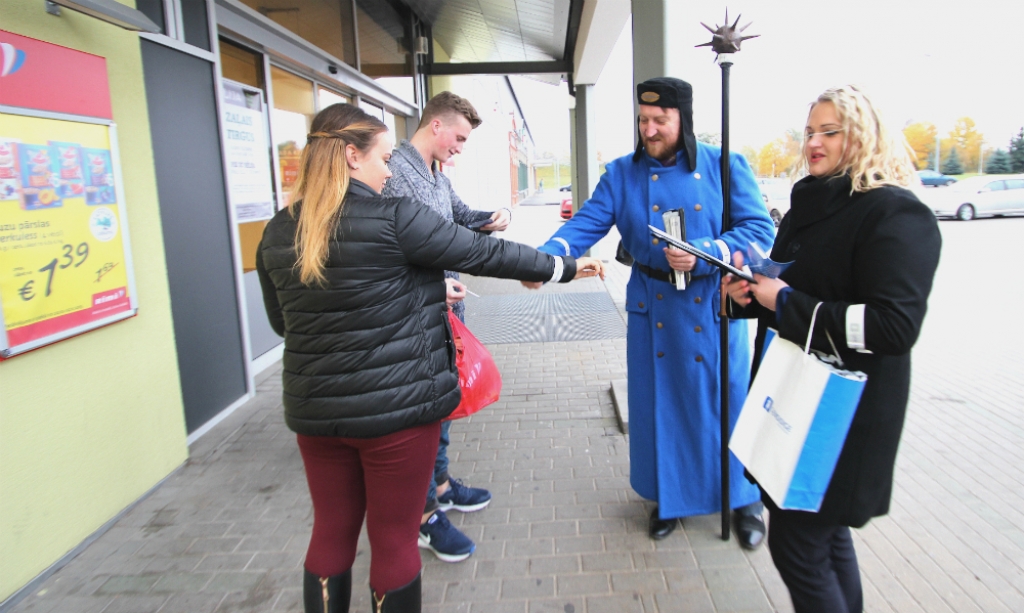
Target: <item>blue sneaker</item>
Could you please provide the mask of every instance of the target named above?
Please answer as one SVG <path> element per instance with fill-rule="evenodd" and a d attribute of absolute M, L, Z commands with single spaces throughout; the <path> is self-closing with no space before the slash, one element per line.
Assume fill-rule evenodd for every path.
<path fill-rule="evenodd" d="M 491 502 L 491 493 L 485 489 L 466 486 L 456 479 L 449 479 L 449 488 L 444 494 L 436 497 L 441 511 L 456 510 L 462 512 L 474 512 L 484 508 Z"/>
<path fill-rule="evenodd" d="M 475 545 L 472 540 L 450 523 L 444 512 L 437 510 L 430 517 L 420 528 L 418 547 L 432 551 L 441 560 L 445 562 L 459 562 L 468 558 L 475 551 Z"/>

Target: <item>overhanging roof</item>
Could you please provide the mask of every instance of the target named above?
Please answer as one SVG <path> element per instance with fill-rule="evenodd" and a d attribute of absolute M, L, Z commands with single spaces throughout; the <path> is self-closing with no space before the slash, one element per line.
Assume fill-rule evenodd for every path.
<path fill-rule="evenodd" d="M 451 57 L 451 62 L 431 62 L 422 68 L 425 74 L 438 75 L 469 74 L 544 74 L 561 75 L 578 83 L 595 83 L 631 11 L 631 0 L 553 0 L 398 0 L 409 6 L 431 29 L 434 40 Z"/>
<path fill-rule="evenodd" d="M 451 62 L 433 62 L 423 67 L 424 74 L 556 74 L 571 75 L 578 31 L 583 8 L 583 0 L 399 0 L 407 5 L 425 22 L 430 25 L 433 39 L 451 58 Z"/>

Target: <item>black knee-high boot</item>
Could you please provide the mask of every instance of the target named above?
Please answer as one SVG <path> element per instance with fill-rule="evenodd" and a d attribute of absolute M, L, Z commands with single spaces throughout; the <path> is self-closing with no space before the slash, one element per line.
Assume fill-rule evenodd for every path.
<path fill-rule="evenodd" d="M 351 599 L 351 591 L 352 575 L 351 569 L 343 573 L 328 577 L 320 577 L 316 574 L 304 570 L 304 580 L 303 590 L 305 613 L 348 613 Z"/>
<path fill-rule="evenodd" d="M 421 613 L 421 576 L 417 575 L 415 579 L 407 585 L 397 589 L 386 592 L 382 595 L 378 595 L 371 587 L 371 596 L 373 600 L 373 613 Z"/>

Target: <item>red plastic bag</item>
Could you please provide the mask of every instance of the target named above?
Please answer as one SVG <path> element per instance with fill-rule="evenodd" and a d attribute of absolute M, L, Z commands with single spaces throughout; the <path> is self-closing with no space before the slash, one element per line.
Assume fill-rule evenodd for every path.
<path fill-rule="evenodd" d="M 445 419 L 452 420 L 466 417 L 499 400 L 502 383 L 500 373 L 490 353 L 450 309 L 448 313 L 456 350 L 456 364 L 459 374 L 459 383 L 462 397 L 459 406 Z"/>

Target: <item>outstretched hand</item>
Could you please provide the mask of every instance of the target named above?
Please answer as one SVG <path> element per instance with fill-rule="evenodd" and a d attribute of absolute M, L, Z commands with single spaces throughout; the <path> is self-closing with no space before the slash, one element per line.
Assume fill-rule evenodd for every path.
<path fill-rule="evenodd" d="M 511 214 L 506 208 L 501 208 L 494 212 L 490 217 L 492 221 L 479 229 L 483 231 L 503 231 L 508 227 L 511 221 Z"/>
<path fill-rule="evenodd" d="M 597 258 L 589 257 L 576 258 L 576 274 L 573 280 L 599 276 L 603 281 L 605 278 L 605 267 L 603 262 Z M 525 288 L 536 290 L 543 286 L 543 282 L 520 281 Z"/>
<path fill-rule="evenodd" d="M 605 279 L 605 272 L 603 262 L 597 258 L 589 257 L 581 257 L 576 260 L 577 270 L 574 280 L 598 276 L 603 280 Z"/>

